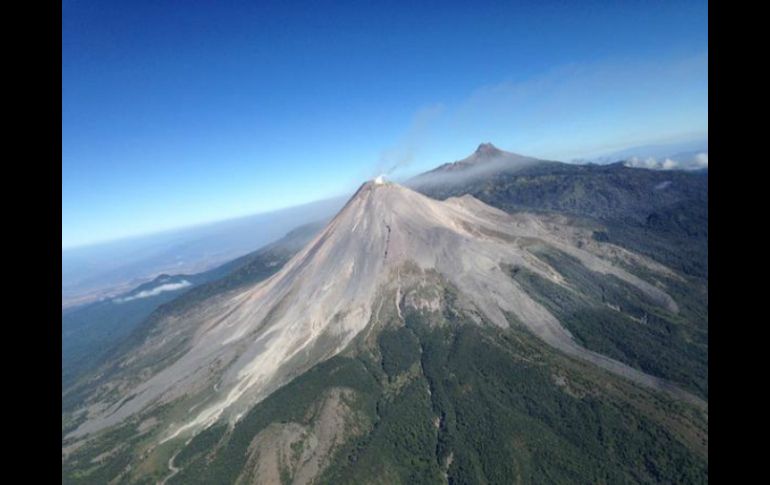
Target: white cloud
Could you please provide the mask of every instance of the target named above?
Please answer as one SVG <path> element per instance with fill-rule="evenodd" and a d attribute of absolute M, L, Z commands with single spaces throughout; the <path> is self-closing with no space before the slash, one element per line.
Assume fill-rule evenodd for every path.
<path fill-rule="evenodd" d="M 708 167 L 708 153 L 702 152 L 689 159 L 681 160 L 672 159 L 667 157 L 663 161 L 659 161 L 655 158 L 651 157 L 645 159 L 641 159 L 637 157 L 632 157 L 625 161 L 624 165 L 628 167 L 639 168 L 643 168 L 657 170 L 696 170 Z"/>
<path fill-rule="evenodd" d="M 177 283 L 169 283 L 163 284 L 151 289 L 142 291 L 134 295 L 123 298 L 119 298 L 113 299 L 117 303 L 123 303 L 137 299 L 145 298 L 157 295 L 164 292 L 173 291 L 190 286 L 192 285 L 188 280 L 183 280 Z"/>
<path fill-rule="evenodd" d="M 623 163 L 625 166 L 630 167 L 637 168 L 658 169 L 662 168 L 661 164 L 653 157 L 649 157 L 645 159 L 641 159 L 637 157 L 632 157 Z"/>
<path fill-rule="evenodd" d="M 700 153 L 695 156 L 694 161 L 696 165 L 700 168 L 707 168 L 708 166 L 708 153 Z"/>
<path fill-rule="evenodd" d="M 669 158 L 665 158 L 667 159 L 662 163 L 662 169 L 667 170 L 669 170 L 677 168 L 680 164 L 676 161 Z"/>

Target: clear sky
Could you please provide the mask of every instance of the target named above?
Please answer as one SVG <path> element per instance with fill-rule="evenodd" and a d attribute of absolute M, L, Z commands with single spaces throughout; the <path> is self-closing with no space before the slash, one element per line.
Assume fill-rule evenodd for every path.
<path fill-rule="evenodd" d="M 564 161 L 630 146 L 708 136 L 707 2 L 458 2 L 312 2 L 152 1 L 63 1 L 62 55 L 62 246 L 68 247 L 281 208 L 349 192 L 366 179 L 385 171 L 397 179 L 467 155 L 481 142 L 489 141 L 505 150 Z"/>

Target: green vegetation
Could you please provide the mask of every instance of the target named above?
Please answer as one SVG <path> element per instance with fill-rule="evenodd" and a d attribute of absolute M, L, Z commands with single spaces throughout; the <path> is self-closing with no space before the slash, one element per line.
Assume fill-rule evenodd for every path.
<path fill-rule="evenodd" d="M 409 329 L 404 327 L 394 329 L 387 329 L 379 335 L 379 349 L 382 355 L 382 366 L 384 371 L 392 381 L 401 373 L 406 372 L 411 365 L 419 360 L 420 356 L 420 350 L 419 341 Z"/>
<path fill-rule="evenodd" d="M 217 424 L 208 428 L 201 432 L 186 446 L 182 450 L 176 457 L 174 461 L 175 466 L 179 467 L 183 467 L 195 457 L 211 451 L 220 441 L 227 431 L 227 425 L 223 424 Z"/>
<path fill-rule="evenodd" d="M 355 389 L 354 409 L 368 417 L 365 432 L 339 446 L 320 478 L 320 483 L 347 484 L 378 483 L 444 483 L 444 476 L 451 483 L 702 483 L 708 480 L 707 462 L 701 446 L 693 437 L 707 426 L 661 397 L 652 398 L 649 393 L 598 370 L 586 371 L 585 367 L 551 351 L 519 325 L 505 330 L 471 323 L 454 307 L 441 314 L 405 311 L 405 326 L 387 326 L 377 338 L 374 351 L 355 358 L 337 356 L 305 373 L 255 407 L 228 435 L 220 430 L 199 434 L 178 456 L 178 462 L 186 465 L 169 483 L 232 483 L 244 468 L 250 441 L 271 423 L 295 422 L 305 424 L 325 392 L 335 386 Z M 667 419 L 679 414 L 686 433 L 666 425 Z M 286 469 L 281 477 L 289 482 L 291 471 Z"/>
<path fill-rule="evenodd" d="M 697 309 L 702 309 L 706 302 L 694 302 L 694 290 L 688 285 L 686 293 L 675 294 L 677 301 L 690 302 L 677 314 L 672 314 L 649 300 L 634 287 L 611 275 L 597 275 L 570 256 L 553 249 L 540 248 L 533 250 L 538 257 L 560 270 L 570 288 L 566 288 L 522 267 L 509 267 L 509 274 L 531 295 L 556 316 L 585 347 L 616 359 L 649 373 L 677 382 L 707 398 L 708 394 L 708 326 Z M 665 280 L 676 288 L 686 289 L 681 283 L 677 286 L 672 279 Z"/>
<path fill-rule="evenodd" d="M 451 455 L 451 464 L 446 472 L 450 483 L 700 483 L 707 475 L 705 463 L 659 425 L 633 411 L 631 407 L 600 394 L 577 398 L 562 390 L 552 379 L 553 366 L 527 334 L 518 334 L 502 339 L 491 330 L 465 324 L 437 327 L 428 325 L 423 315 L 411 312 L 406 319 L 408 328 L 418 337 L 422 347 L 422 376 L 397 397 L 398 404 L 381 403 L 379 420 L 371 434 L 350 446 L 350 451 L 327 470 L 322 483 L 368 483 L 386 475 L 391 483 L 440 483 L 439 475 Z M 425 425 L 437 417 L 438 429 Z M 576 375 L 566 372 L 570 381 L 581 382 Z M 429 384 L 430 394 L 415 391 Z M 386 412 L 392 407 L 398 409 L 398 414 Z M 430 461 L 423 461 L 429 452 L 433 454 Z M 409 450 L 409 457 L 402 455 L 402 450 Z M 389 433 L 392 426 L 398 433 Z"/>
<path fill-rule="evenodd" d="M 233 483 L 246 463 L 246 452 L 252 439 L 271 423 L 295 422 L 304 423 L 308 412 L 325 391 L 334 387 L 346 387 L 357 391 L 366 398 L 356 403 L 357 407 L 366 415 L 373 416 L 375 403 L 370 398 L 377 394 L 378 385 L 374 378 L 361 361 L 344 357 L 335 357 L 310 370 L 274 393 L 251 410 L 239 423 L 222 446 L 212 458 L 196 452 L 182 452 L 189 456 L 197 456 L 191 460 L 187 459 L 188 465 L 168 482 L 169 484 L 226 483 Z M 188 446 L 197 449 L 206 449 L 213 444 L 212 434 L 204 435 L 200 434 L 193 439 Z"/>
<path fill-rule="evenodd" d="M 122 474 L 128 465 L 134 461 L 135 457 L 132 446 L 142 439 L 137 434 L 135 425 L 129 423 L 106 433 L 77 449 L 67 460 L 62 463 L 62 485 L 106 483 Z"/>
<path fill-rule="evenodd" d="M 65 389 L 75 383 L 78 378 L 97 366 L 110 354 L 109 350 L 126 337 L 160 305 L 168 302 L 178 296 L 178 292 L 166 292 L 151 297 L 137 299 L 120 303 L 108 300 L 98 302 L 62 313 L 62 385 Z"/>

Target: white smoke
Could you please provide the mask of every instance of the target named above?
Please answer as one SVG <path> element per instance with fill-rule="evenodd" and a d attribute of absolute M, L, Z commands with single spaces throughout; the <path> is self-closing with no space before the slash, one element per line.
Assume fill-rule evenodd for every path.
<path fill-rule="evenodd" d="M 415 155 L 428 137 L 431 126 L 443 113 L 445 109 L 441 103 L 424 107 L 417 111 L 413 117 L 409 129 L 399 141 L 397 144 L 381 152 L 380 157 L 375 168 L 375 173 L 381 173 L 385 175 L 391 175 L 396 171 L 408 166 L 414 162 Z"/>

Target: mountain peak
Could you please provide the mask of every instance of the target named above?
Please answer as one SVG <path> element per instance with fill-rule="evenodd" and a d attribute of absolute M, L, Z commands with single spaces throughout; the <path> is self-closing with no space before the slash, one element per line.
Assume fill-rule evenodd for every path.
<path fill-rule="evenodd" d="M 474 153 L 481 156 L 492 156 L 501 154 L 502 150 L 499 149 L 491 143 L 487 142 L 488 143 L 482 143 L 479 145 Z"/>
<path fill-rule="evenodd" d="M 342 208 L 336 217 L 338 217 L 350 207 L 367 205 L 367 207 L 372 207 L 376 206 L 380 208 L 393 206 L 395 200 L 409 197 L 408 193 L 413 191 L 406 187 L 391 181 L 385 180 L 383 176 L 379 176 L 363 183 Z M 388 202 L 378 203 L 372 205 L 365 202 L 368 199 L 379 201 L 389 200 Z"/>
<path fill-rule="evenodd" d="M 494 172 L 501 173 L 505 172 L 510 173 L 530 165 L 542 162 L 538 159 L 502 150 L 489 142 L 479 144 L 475 151 L 464 159 L 450 163 L 446 163 L 434 169 L 414 177 L 407 183 L 413 187 L 440 184 L 466 183 L 471 177 L 476 177 Z"/>
<path fill-rule="evenodd" d="M 357 198 L 366 196 L 372 193 L 376 189 L 380 188 L 393 187 L 401 187 L 400 185 L 385 179 L 384 176 L 381 175 L 373 179 L 368 180 L 362 184 L 359 188 L 349 200 L 352 200 Z"/>

